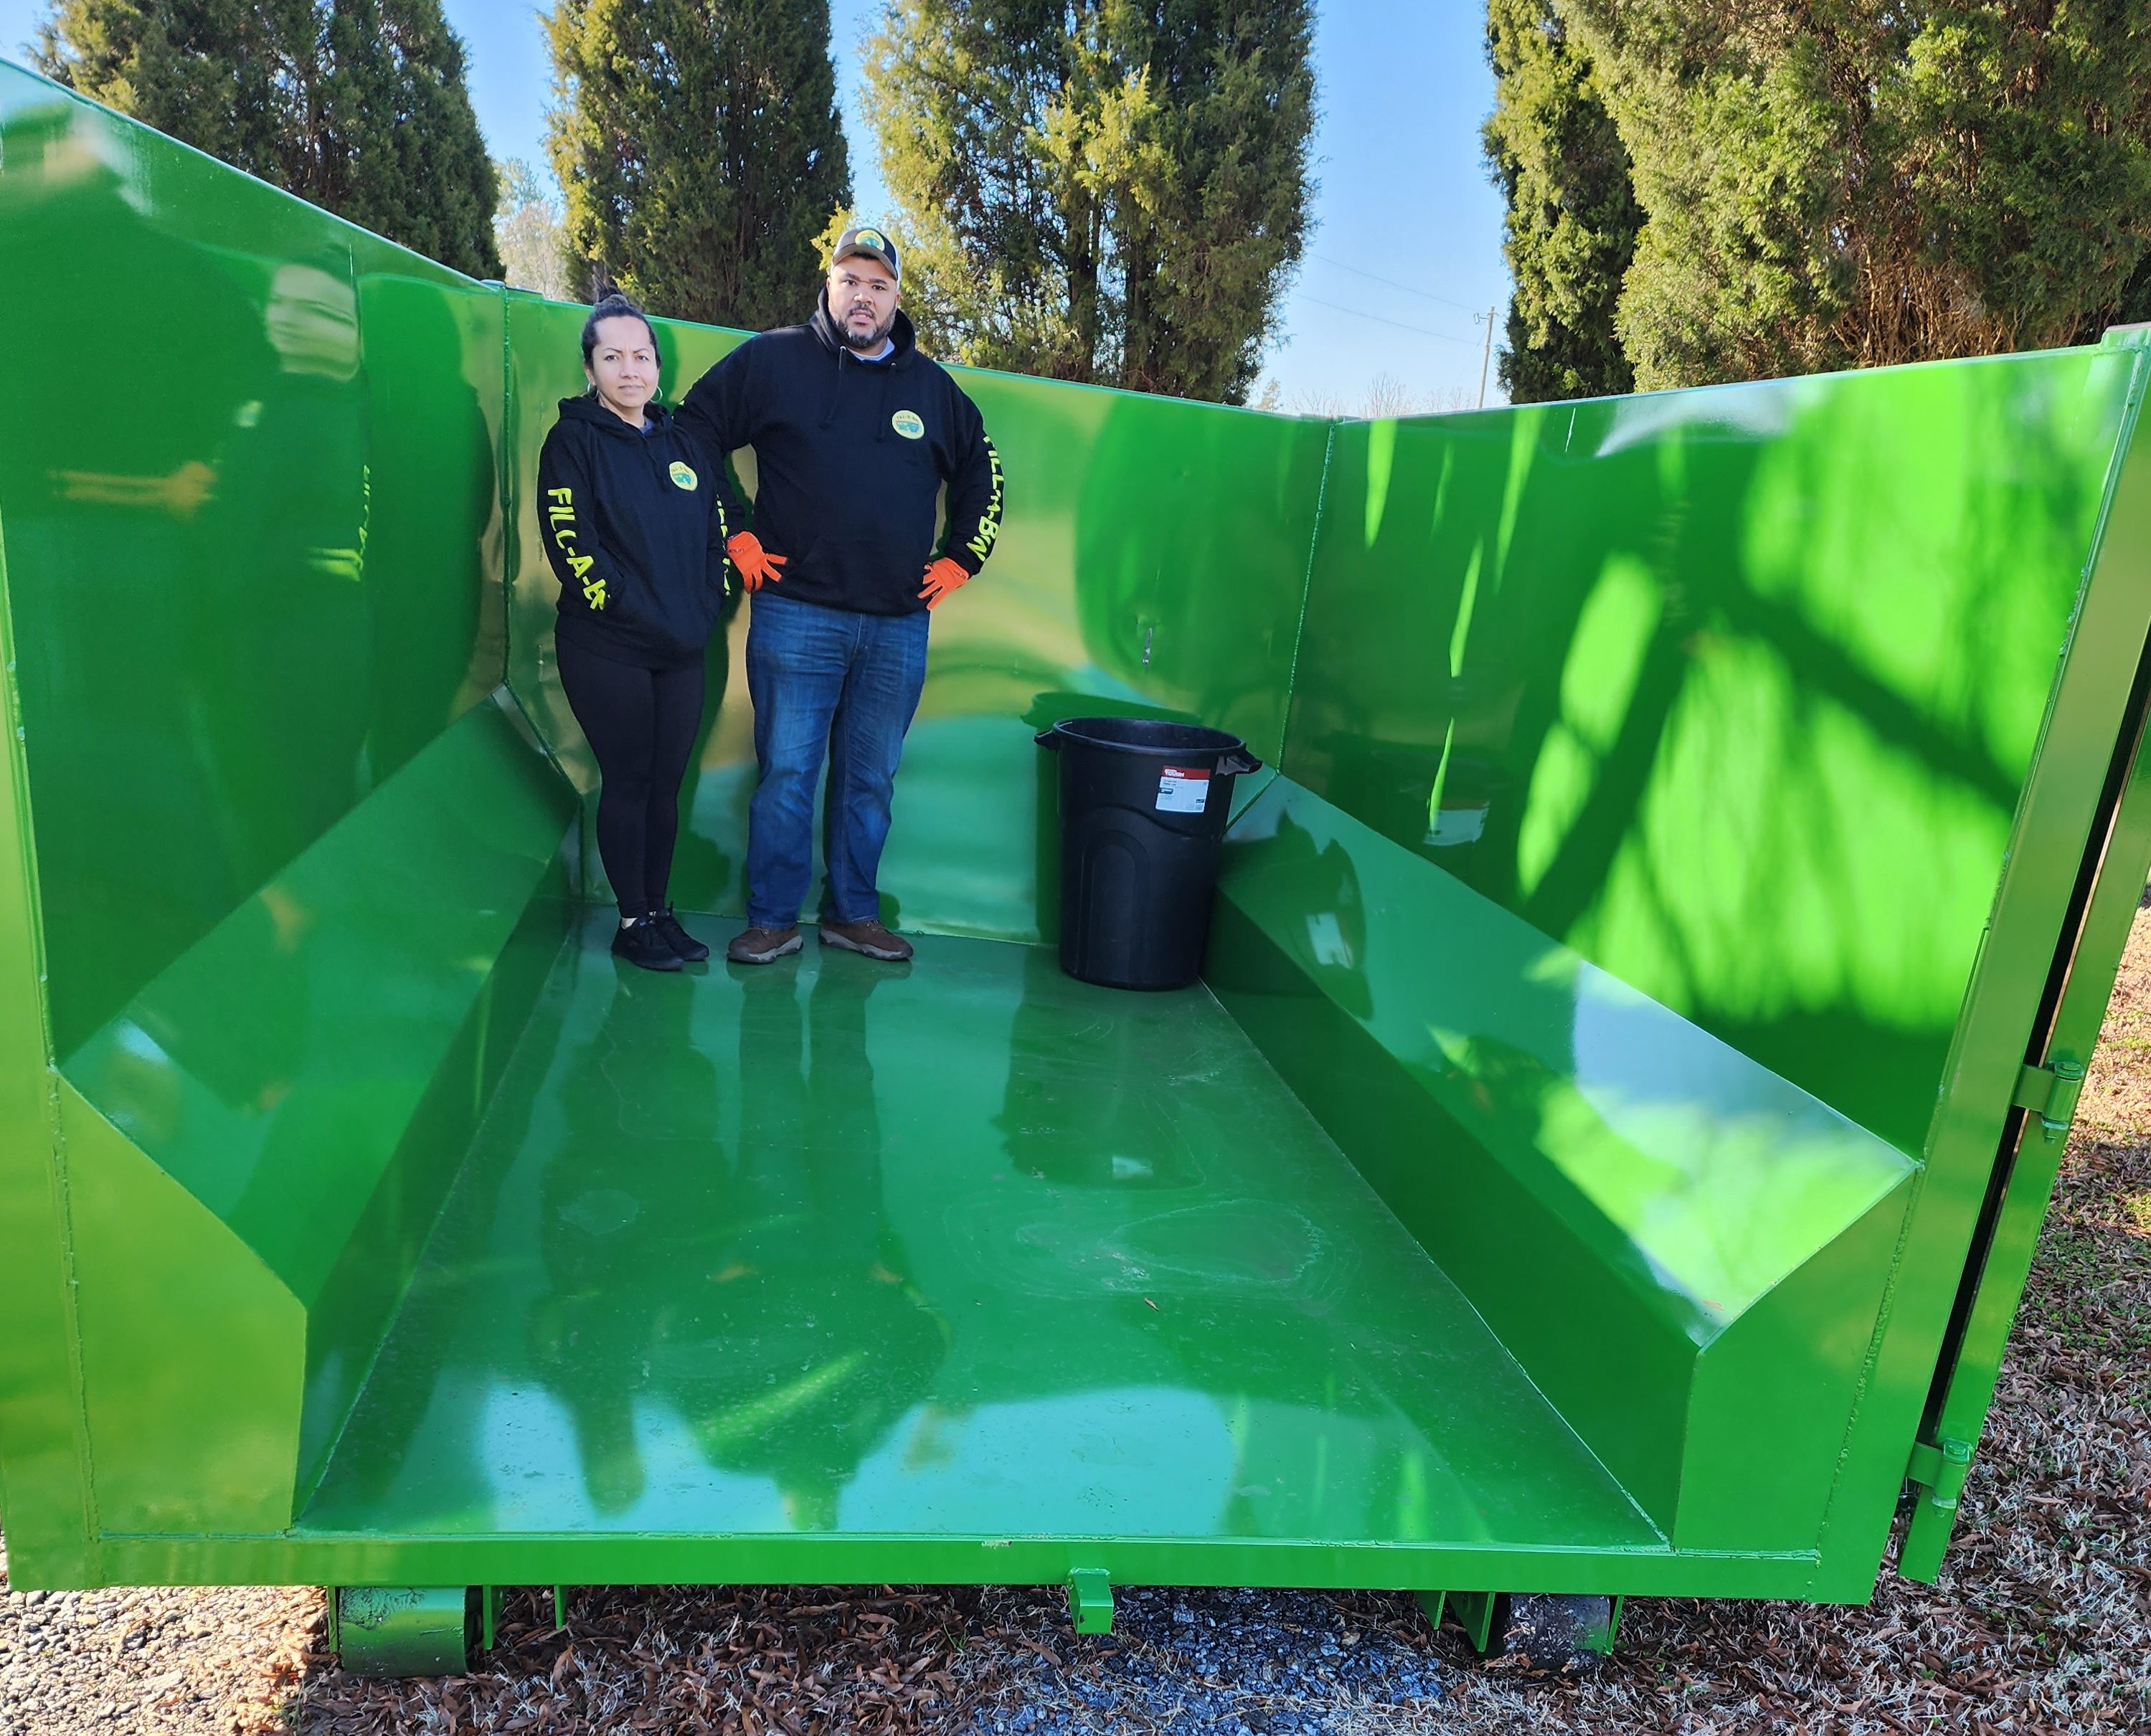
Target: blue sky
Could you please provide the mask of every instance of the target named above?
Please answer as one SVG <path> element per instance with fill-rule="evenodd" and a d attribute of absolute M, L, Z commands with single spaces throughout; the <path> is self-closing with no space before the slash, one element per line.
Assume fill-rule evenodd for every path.
<path fill-rule="evenodd" d="M 1452 405 L 1476 398 L 1487 308 L 1506 306 L 1509 283 L 1500 250 L 1501 203 L 1483 169 L 1478 130 L 1492 103 L 1492 83 L 1482 48 L 1484 0 L 1332 0 L 1318 7 L 1317 222 L 1268 366 L 1289 403 L 1324 395 L 1356 406 L 1378 374 L 1388 376 L 1413 397 Z M 446 0 L 446 11 L 468 48 L 473 100 L 493 153 L 544 164 L 542 140 L 551 78 L 537 6 L 519 0 Z M 833 38 L 859 206 L 871 211 L 883 204 L 869 118 L 858 88 L 858 43 L 881 13 L 880 0 L 833 0 Z M 0 52 L 15 58 L 46 9 L 43 0 L 0 0 Z"/>

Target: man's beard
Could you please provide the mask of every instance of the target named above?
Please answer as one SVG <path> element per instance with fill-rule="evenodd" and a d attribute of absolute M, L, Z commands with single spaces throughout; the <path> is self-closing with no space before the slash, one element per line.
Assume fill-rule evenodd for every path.
<path fill-rule="evenodd" d="M 892 309 L 888 317 L 873 328 L 869 335 L 862 338 L 850 323 L 848 315 L 838 322 L 840 331 L 848 347 L 860 352 L 872 352 L 879 351 L 893 331 L 896 310 Z"/>

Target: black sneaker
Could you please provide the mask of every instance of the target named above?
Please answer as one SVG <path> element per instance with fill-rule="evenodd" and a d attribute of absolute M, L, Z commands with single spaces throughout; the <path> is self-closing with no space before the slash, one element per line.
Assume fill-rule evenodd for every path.
<path fill-rule="evenodd" d="M 711 948 L 694 936 L 677 919 L 671 907 L 666 906 L 653 913 L 650 918 L 671 948 L 681 959 L 689 962 L 705 962 L 711 956 Z"/>
<path fill-rule="evenodd" d="M 679 971 L 683 962 L 654 918 L 645 916 L 617 926 L 610 947 L 614 955 L 642 968 L 659 971 Z"/>

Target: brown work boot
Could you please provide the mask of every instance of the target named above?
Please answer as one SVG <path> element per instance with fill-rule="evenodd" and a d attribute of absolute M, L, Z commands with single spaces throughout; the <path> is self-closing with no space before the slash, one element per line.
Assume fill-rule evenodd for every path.
<path fill-rule="evenodd" d="M 753 926 L 733 938 L 727 946 L 726 956 L 730 961 L 757 966 L 800 951 L 803 943 L 799 928 L 795 925 L 779 929 Z"/>
<path fill-rule="evenodd" d="M 890 961 L 908 961 L 915 951 L 910 943 L 888 930 L 878 920 L 848 923 L 824 919 L 819 931 L 822 944 Z"/>

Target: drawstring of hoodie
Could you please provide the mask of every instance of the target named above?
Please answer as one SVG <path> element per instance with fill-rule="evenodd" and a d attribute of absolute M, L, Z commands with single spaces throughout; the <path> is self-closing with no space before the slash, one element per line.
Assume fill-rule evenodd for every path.
<path fill-rule="evenodd" d="M 660 483 L 671 483 L 670 464 L 659 450 L 665 443 L 663 437 L 667 431 L 665 420 L 654 412 L 660 407 L 653 403 L 645 408 L 646 430 L 637 431 L 636 437 L 645 448 L 654 478 Z"/>
<path fill-rule="evenodd" d="M 847 356 L 852 356 L 856 365 L 882 375 L 878 396 L 880 406 L 874 437 L 876 444 L 886 442 L 890 426 L 891 397 L 897 386 L 898 363 L 907 355 L 905 346 L 896 341 L 896 325 L 906 318 L 899 310 L 893 321 L 889 339 L 892 351 L 880 361 L 868 362 L 851 351 L 829 306 L 826 288 L 818 297 L 816 318 L 812 323 L 833 352 L 833 371 L 827 406 L 818 425 L 824 429 L 835 425 L 844 388 L 844 371 Z"/>

